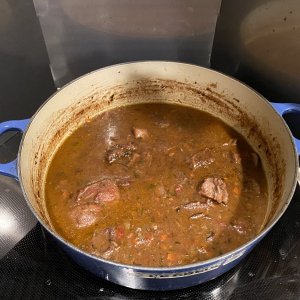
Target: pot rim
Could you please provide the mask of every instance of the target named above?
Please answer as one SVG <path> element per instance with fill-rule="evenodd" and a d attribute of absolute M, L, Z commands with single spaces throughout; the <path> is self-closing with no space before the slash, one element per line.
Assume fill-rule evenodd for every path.
<path fill-rule="evenodd" d="M 246 243 L 226 253 L 207 260 L 189 264 L 170 267 L 149 267 L 125 264 L 104 259 L 93 255 L 80 249 L 68 241 L 50 228 L 38 214 L 32 205 L 23 186 L 22 177 L 22 171 L 18 163 L 18 177 L 23 194 L 30 209 L 42 226 L 52 235 L 62 243 L 76 252 L 88 257 L 99 262 L 127 269 L 131 269 L 137 271 L 144 271 L 148 273 L 152 272 L 156 272 L 160 273 L 165 272 L 169 273 L 172 272 L 181 272 L 190 269 L 200 269 L 206 266 L 220 261 L 224 262 L 229 258 L 234 256 L 234 255 L 242 252 L 241 256 L 250 247 L 255 245 L 279 220 L 285 212 L 291 201 L 297 185 L 297 177 L 299 165 L 298 156 L 292 134 L 289 128 L 286 124 L 281 116 L 280 117 L 281 121 L 285 127 L 289 135 L 293 148 L 295 164 L 293 175 L 293 185 L 287 197 L 285 204 L 274 220 L 257 235 Z M 231 77 L 221 72 L 208 68 L 192 64 L 173 61 L 159 60 L 154 60 L 152 61 L 147 60 L 143 61 L 134 61 L 116 64 L 97 69 L 82 75 L 74 79 L 62 87 L 47 98 L 30 119 L 26 129 L 23 134 L 20 144 L 18 154 L 18 161 L 21 161 L 22 151 L 22 146 L 26 137 L 27 132 L 33 120 L 43 108 L 47 102 L 51 101 L 54 97 L 64 89 L 78 81 L 82 78 L 94 73 L 104 70 L 126 65 L 141 64 L 153 64 L 157 63 L 162 64 L 173 64 L 191 66 L 210 71 L 211 72 L 234 81 L 243 86 L 243 88 L 248 89 L 255 93 L 262 100 L 277 114 L 278 114 L 268 100 L 262 95 L 251 87 L 237 79 Z"/>

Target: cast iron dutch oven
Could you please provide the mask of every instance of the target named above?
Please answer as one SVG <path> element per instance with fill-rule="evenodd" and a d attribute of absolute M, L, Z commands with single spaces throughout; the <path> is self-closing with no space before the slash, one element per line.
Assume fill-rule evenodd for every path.
<path fill-rule="evenodd" d="M 268 232 L 280 218 L 288 206 L 294 192 L 297 180 L 298 164 L 298 155 L 300 151 L 300 141 L 293 138 L 281 115 L 293 111 L 300 112 L 300 104 L 277 104 L 269 102 L 252 89 L 229 77 L 209 69 L 181 63 L 157 61 L 121 64 L 101 69 L 76 79 L 53 95 L 45 102 L 31 119 L 5 122 L 0 125 L 0 133 L 10 130 L 19 130 L 23 132 L 17 160 L 0 166 L 0 173 L 19 179 L 27 203 L 39 221 L 76 263 L 98 276 L 112 282 L 132 288 L 150 290 L 169 290 L 183 288 L 199 284 L 219 276 L 239 263 Z M 120 264 L 97 257 L 84 252 L 68 242 L 55 232 L 46 210 L 44 199 L 44 185 L 47 169 L 55 151 L 66 137 L 88 119 L 114 107 L 144 102 L 166 102 L 189 106 L 206 111 L 220 118 L 241 133 L 261 156 L 268 181 L 270 207 L 268 219 L 264 228 L 255 238 L 238 248 L 225 254 L 206 261 L 176 267 L 154 268 Z"/>

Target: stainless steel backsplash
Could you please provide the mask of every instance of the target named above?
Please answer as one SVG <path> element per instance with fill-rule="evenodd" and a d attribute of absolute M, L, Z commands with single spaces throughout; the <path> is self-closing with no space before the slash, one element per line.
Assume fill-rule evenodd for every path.
<path fill-rule="evenodd" d="M 211 63 L 212 67 L 216 69 L 236 77 L 250 85 L 265 95 L 269 100 L 285 102 L 300 102 L 300 0 L 275 0 L 271 1 L 261 0 L 243 1 L 231 0 L 227 0 L 222 2 L 221 12 L 216 31 Z"/>
<path fill-rule="evenodd" d="M 167 60 L 188 62 L 205 66 L 209 66 L 211 52 L 216 22 L 222 0 L 151 0 L 84 0 L 34 0 L 35 7 L 40 21 L 50 60 L 52 73 L 57 87 L 61 86 L 78 76 L 101 67 L 117 63 L 140 60 Z"/>

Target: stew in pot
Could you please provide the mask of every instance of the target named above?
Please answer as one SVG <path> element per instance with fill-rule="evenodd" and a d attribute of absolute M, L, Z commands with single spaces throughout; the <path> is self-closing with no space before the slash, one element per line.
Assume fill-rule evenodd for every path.
<path fill-rule="evenodd" d="M 260 158 L 243 137 L 219 119 L 207 113 L 192 108 L 171 104 L 155 104 L 139 104 L 116 108 L 106 111 L 85 124 L 68 137 L 54 156 L 47 173 L 45 194 L 47 207 L 52 224 L 58 233 L 82 250 L 105 259 L 127 264 L 156 267 L 181 265 L 202 261 L 225 253 L 245 243 L 257 235 L 264 225 L 268 209 L 267 181 Z"/>

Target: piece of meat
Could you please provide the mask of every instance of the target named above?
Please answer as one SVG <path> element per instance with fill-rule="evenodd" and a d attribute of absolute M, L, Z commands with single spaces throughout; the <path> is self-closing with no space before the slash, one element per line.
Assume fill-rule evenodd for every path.
<path fill-rule="evenodd" d="M 212 201 L 208 199 L 206 202 L 196 201 L 198 202 L 190 202 L 182 205 L 182 208 L 187 210 L 191 210 L 206 209 L 211 206 L 212 206 Z"/>
<path fill-rule="evenodd" d="M 130 186 L 133 181 L 131 178 L 132 177 L 117 177 L 116 179 L 115 177 L 115 181 L 117 185 L 117 186 L 122 187 L 126 187 Z"/>
<path fill-rule="evenodd" d="M 133 134 L 136 139 L 145 139 L 149 137 L 149 134 L 147 129 L 137 128 L 133 127 L 135 128 L 132 128 L 132 130 Z"/>
<path fill-rule="evenodd" d="M 128 143 L 130 144 L 117 144 L 112 146 L 106 151 L 106 155 L 105 157 L 107 162 L 111 164 L 112 163 L 116 161 L 121 159 L 125 159 L 130 160 L 134 152 L 135 150 L 136 152 L 136 146 L 132 143 Z"/>
<path fill-rule="evenodd" d="M 228 194 L 227 190 L 226 185 L 223 179 L 216 177 L 209 177 L 205 179 L 204 179 L 200 185 L 199 184 L 198 192 L 200 195 L 213 200 L 217 201 L 218 203 L 222 203 L 227 204 L 228 200 Z"/>
<path fill-rule="evenodd" d="M 111 228 L 101 229 L 96 229 L 93 234 L 91 241 L 91 250 L 92 254 L 94 254 L 100 256 L 104 258 L 109 258 L 118 248 L 119 250 L 119 246 L 115 240 L 115 228 Z"/>
<path fill-rule="evenodd" d="M 205 214 L 201 212 L 202 213 L 198 213 L 194 214 L 191 216 L 190 217 L 191 220 L 204 219 L 211 220 L 211 217 L 210 217 Z"/>
<path fill-rule="evenodd" d="M 96 204 L 81 204 L 83 205 L 78 205 L 72 208 L 70 211 L 69 215 L 72 221 L 77 228 L 82 228 L 90 226 L 94 224 L 97 220 L 101 211 L 101 206 Z"/>
<path fill-rule="evenodd" d="M 215 160 L 212 156 L 212 149 L 208 148 L 206 148 L 202 150 L 193 155 L 190 159 L 190 165 L 192 169 L 196 169 L 202 167 L 206 167 L 214 162 Z"/>
<path fill-rule="evenodd" d="M 87 203 L 91 202 L 96 203 L 108 202 L 112 201 L 119 200 L 120 196 L 119 189 L 117 185 L 114 180 L 110 179 L 103 179 L 103 180 L 87 185 L 87 186 L 80 190 L 76 199 L 77 203 Z"/>
<path fill-rule="evenodd" d="M 106 251 L 110 246 L 111 242 L 110 233 L 110 229 L 108 228 L 103 230 L 101 229 L 96 229 L 93 234 L 92 236 L 91 243 L 92 248 L 97 255 L 98 253 L 98 255 Z"/>

